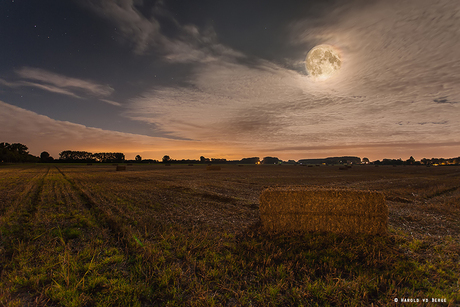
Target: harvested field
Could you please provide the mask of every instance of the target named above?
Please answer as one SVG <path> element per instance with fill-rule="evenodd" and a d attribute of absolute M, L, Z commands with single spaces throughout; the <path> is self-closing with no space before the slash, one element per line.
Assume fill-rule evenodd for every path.
<path fill-rule="evenodd" d="M 309 167 L 250 165 L 223 165 L 218 172 L 206 171 L 206 165 L 175 165 L 166 169 L 162 164 L 136 165 L 122 172 L 115 172 L 112 165 L 81 165 L 48 164 L 44 165 L 0 165 L 0 304 L 13 306 L 172 305 L 221 305 L 225 306 L 312 305 L 382 306 L 392 304 L 395 298 L 444 299 L 452 305 L 460 305 L 460 167 L 392 167 L 354 166 L 344 173 L 332 166 Z M 389 211 L 388 234 L 383 236 L 362 234 L 348 235 L 323 232 L 277 233 L 264 230 L 260 224 L 259 197 L 264 188 L 292 186 L 319 188 L 374 190 L 384 194 Z"/>

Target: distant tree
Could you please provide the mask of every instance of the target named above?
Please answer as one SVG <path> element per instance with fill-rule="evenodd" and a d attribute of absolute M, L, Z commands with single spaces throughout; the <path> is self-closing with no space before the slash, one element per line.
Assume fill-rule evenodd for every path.
<path fill-rule="evenodd" d="M 5 162 L 38 162 L 39 158 L 32 155 L 28 153 L 28 146 L 18 143 L 9 144 L 9 143 L 2 142 L 0 145 L 0 161 Z"/>
<path fill-rule="evenodd" d="M 120 163 L 124 161 L 125 159 L 125 155 L 122 153 L 114 153 L 115 162 L 120 162 Z"/>
<path fill-rule="evenodd" d="M 171 161 L 171 159 L 169 155 L 165 155 L 162 160 L 164 163 L 167 163 Z"/>
<path fill-rule="evenodd" d="M 20 155 L 27 155 L 28 153 L 28 147 L 25 145 L 18 143 L 14 143 L 10 145 L 10 151 L 11 151 Z"/>
<path fill-rule="evenodd" d="M 208 158 L 203 157 L 205 156 L 200 156 L 200 161 L 201 163 L 210 162 L 210 159 Z"/>
<path fill-rule="evenodd" d="M 411 165 L 415 164 L 416 161 L 415 160 L 412 155 L 406 162 L 406 163 Z"/>
<path fill-rule="evenodd" d="M 225 163 L 227 160 L 223 158 L 211 158 L 211 162 L 218 163 Z M 209 159 L 206 160 L 209 161 Z"/>
<path fill-rule="evenodd" d="M 140 162 L 142 159 L 143 158 L 139 155 L 138 154 L 135 158 L 136 161 Z"/>
<path fill-rule="evenodd" d="M 240 163 L 245 164 L 255 164 L 260 161 L 259 157 L 253 157 L 249 158 L 245 158 L 241 159 Z"/>
<path fill-rule="evenodd" d="M 52 162 L 54 160 L 50 155 L 48 152 L 45 151 L 40 154 L 40 162 L 46 163 L 47 162 Z"/>
<path fill-rule="evenodd" d="M 280 160 L 276 157 L 264 157 L 261 163 L 264 164 L 278 164 Z"/>
<path fill-rule="evenodd" d="M 84 151 L 73 151 L 67 150 L 60 153 L 59 154 L 60 158 L 58 159 L 63 160 L 69 162 L 89 162 L 94 160 L 93 155 L 92 153 Z"/>
<path fill-rule="evenodd" d="M 51 155 L 47 152 L 45 151 L 40 154 L 40 159 L 44 161 L 46 161 L 50 156 Z"/>
<path fill-rule="evenodd" d="M 371 163 L 370 162 L 368 158 L 366 157 L 365 156 L 362 160 L 362 163 L 367 164 Z"/>

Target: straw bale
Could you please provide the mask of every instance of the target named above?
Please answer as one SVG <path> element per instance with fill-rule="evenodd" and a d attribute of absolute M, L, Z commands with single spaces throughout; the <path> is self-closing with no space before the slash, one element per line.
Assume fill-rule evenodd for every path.
<path fill-rule="evenodd" d="M 188 164 L 188 166 L 195 166 L 192 164 Z"/>
<path fill-rule="evenodd" d="M 167 166 L 171 166 L 171 164 L 169 163 L 167 163 L 163 165 Z"/>
<path fill-rule="evenodd" d="M 117 166 L 116 169 L 116 171 L 125 171 L 126 170 L 126 166 Z"/>
<path fill-rule="evenodd" d="M 221 170 L 221 167 L 219 166 L 212 165 L 208 165 L 206 169 L 209 170 Z"/>
<path fill-rule="evenodd" d="M 383 194 L 378 192 L 337 189 L 328 189 L 297 187 L 278 187 L 264 190 L 260 196 L 260 214 L 263 226 L 266 230 L 279 231 L 326 231 L 340 233 L 358 233 L 381 234 L 386 233 L 388 222 L 388 209 Z"/>
<path fill-rule="evenodd" d="M 91 166 L 93 164 L 91 163 L 87 163 L 87 166 Z"/>
<path fill-rule="evenodd" d="M 339 167 L 339 170 L 345 170 L 349 169 L 345 166 L 346 167 Z"/>

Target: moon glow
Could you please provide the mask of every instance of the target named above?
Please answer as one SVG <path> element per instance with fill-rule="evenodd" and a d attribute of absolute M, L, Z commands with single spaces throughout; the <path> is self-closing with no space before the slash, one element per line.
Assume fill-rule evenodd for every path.
<path fill-rule="evenodd" d="M 342 64 L 342 60 L 340 56 L 340 52 L 334 47 L 330 45 L 318 45 L 311 49 L 308 53 L 305 62 L 306 69 L 311 77 L 316 81 L 324 80 L 328 79 L 337 73 L 340 69 Z"/>

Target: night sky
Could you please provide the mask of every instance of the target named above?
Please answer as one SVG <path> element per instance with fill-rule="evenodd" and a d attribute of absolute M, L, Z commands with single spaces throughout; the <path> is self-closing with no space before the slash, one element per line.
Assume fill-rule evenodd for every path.
<path fill-rule="evenodd" d="M 1 0 L 0 8 L 0 142 L 24 143 L 35 156 L 46 150 L 56 159 L 62 150 L 83 150 L 93 152 L 123 152 L 129 160 L 139 153 L 143 158 L 160 159 L 167 154 L 173 159 L 197 159 L 201 156 L 232 159 L 256 156 L 275 156 L 284 160 L 349 155 L 367 157 L 372 160 L 388 158 L 458 157 L 460 152 L 460 4 L 458 0 L 305 1 L 226 1 L 68 0 Z M 305 69 L 305 58 L 309 50 L 319 44 L 329 44 L 341 51 L 342 63 L 340 71 L 329 80 L 314 81 Z"/>

